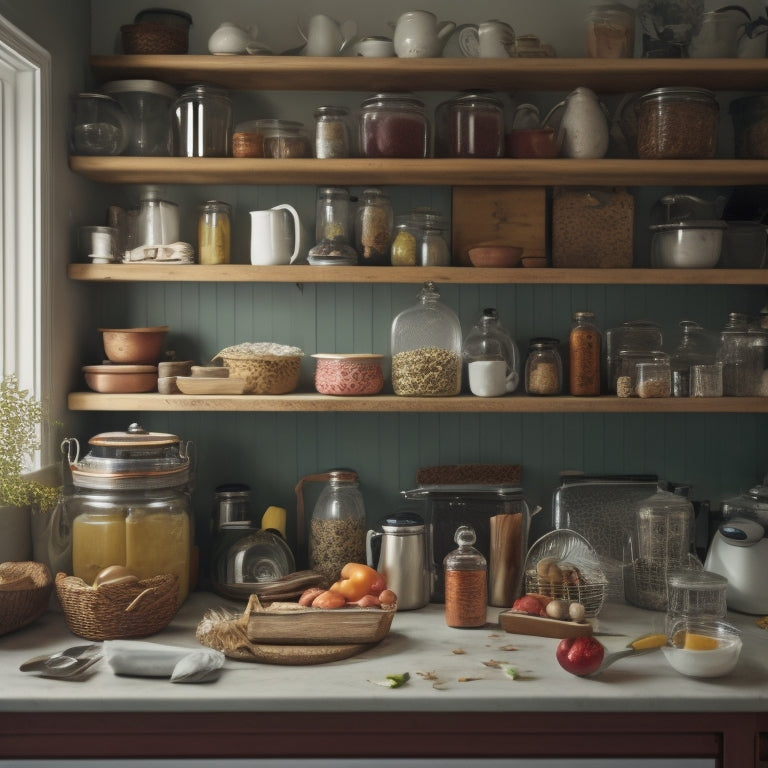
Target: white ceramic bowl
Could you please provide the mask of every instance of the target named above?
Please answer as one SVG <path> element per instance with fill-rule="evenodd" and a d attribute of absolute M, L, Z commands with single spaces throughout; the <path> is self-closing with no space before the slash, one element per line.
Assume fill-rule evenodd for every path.
<path fill-rule="evenodd" d="M 687 222 L 654 225 L 650 227 L 653 234 L 652 245 L 652 266 L 664 268 L 695 269 L 714 268 L 720 259 L 723 241 L 723 236 L 726 225 L 724 221 L 691 221 Z"/>
<path fill-rule="evenodd" d="M 671 645 L 661 648 L 669 664 L 677 671 L 689 677 L 710 678 L 723 676 L 732 672 L 738 661 L 742 646 L 741 634 L 738 629 L 724 621 L 700 619 L 681 619 L 670 630 L 669 634 Z M 716 639 L 718 643 L 718 648 L 703 650 L 693 650 L 682 647 L 687 632 Z"/>

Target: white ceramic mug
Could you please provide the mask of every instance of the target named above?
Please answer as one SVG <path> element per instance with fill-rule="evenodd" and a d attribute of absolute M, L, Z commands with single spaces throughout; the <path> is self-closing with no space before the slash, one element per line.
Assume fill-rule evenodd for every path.
<path fill-rule="evenodd" d="M 516 373 L 509 371 L 506 361 L 502 360 L 479 360 L 468 363 L 468 369 L 470 390 L 474 395 L 482 397 L 498 397 L 513 391 L 516 385 Z"/>
<path fill-rule="evenodd" d="M 251 263 L 255 265 L 287 265 L 298 258 L 302 240 L 301 236 L 302 228 L 298 213 L 293 207 L 287 204 L 282 204 L 267 210 L 251 211 Z"/>
<path fill-rule="evenodd" d="M 310 18 L 306 34 L 299 30 L 306 40 L 306 44 L 303 54 L 309 56 L 319 56 L 330 57 L 339 55 L 357 33 L 357 23 L 350 19 L 340 24 L 334 19 L 324 14 L 316 14 Z"/>
<path fill-rule="evenodd" d="M 481 23 L 478 28 L 478 42 L 479 58 L 507 58 L 513 50 L 515 41 L 515 32 L 509 24 L 498 20 L 490 20 Z"/>

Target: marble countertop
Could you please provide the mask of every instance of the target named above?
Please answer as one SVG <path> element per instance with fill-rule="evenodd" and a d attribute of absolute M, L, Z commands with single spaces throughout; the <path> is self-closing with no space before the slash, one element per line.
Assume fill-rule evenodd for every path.
<path fill-rule="evenodd" d="M 550 712 L 571 710 L 605 712 L 768 712 L 768 632 L 757 627 L 754 617 L 732 614 L 728 619 L 743 630 L 743 650 L 736 669 L 726 677 L 706 680 L 684 677 L 673 670 L 660 652 L 622 660 L 594 679 L 583 679 L 564 672 L 555 660 L 556 639 L 506 633 L 498 627 L 499 608 L 488 608 L 488 625 L 479 629 L 456 629 L 445 626 L 443 605 L 431 604 L 420 610 L 396 613 L 389 635 L 374 647 L 346 660 L 310 666 L 284 666 L 228 660 L 218 681 L 205 684 L 174 684 L 165 679 L 117 677 L 103 659 L 96 664 L 89 678 L 80 682 L 46 679 L 19 671 L 19 665 L 29 657 L 82 643 L 67 628 L 62 614 L 52 608 L 31 626 L 0 638 L 0 712 L 285 712 L 370 710 L 398 712 Z M 663 614 L 608 602 L 595 622 L 596 632 L 609 651 L 621 649 L 632 638 L 663 627 Z M 146 641 L 196 648 L 195 629 L 208 608 L 224 605 L 241 608 L 210 593 L 194 593 L 189 597 L 170 626 Z M 410 682 L 393 690 L 374 684 L 389 674 L 409 672 Z M 520 676 L 515 680 L 487 661 L 516 667 Z"/>

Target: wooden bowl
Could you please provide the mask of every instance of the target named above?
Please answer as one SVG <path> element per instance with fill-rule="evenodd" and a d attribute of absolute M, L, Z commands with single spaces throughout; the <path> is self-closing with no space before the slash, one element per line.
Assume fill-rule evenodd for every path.
<path fill-rule="evenodd" d="M 539 268 L 548 266 L 548 261 L 546 256 L 527 256 L 522 258 L 522 266 L 529 268 Z"/>
<path fill-rule="evenodd" d="M 167 326 L 119 329 L 98 329 L 103 335 L 103 345 L 106 356 L 112 363 L 136 365 L 157 365 L 162 355 L 162 350 L 166 335 L 169 329 Z"/>
<path fill-rule="evenodd" d="M 468 252 L 471 263 L 476 267 L 483 267 L 487 268 L 500 267 L 514 267 L 519 265 L 523 249 L 522 247 L 501 245 L 481 245 L 470 248 Z"/>
<path fill-rule="evenodd" d="M 155 391 L 157 386 L 158 375 L 156 366 L 144 365 L 125 365 L 105 364 L 99 365 L 84 366 L 83 370 L 86 383 L 92 390 L 103 393 L 141 393 Z"/>

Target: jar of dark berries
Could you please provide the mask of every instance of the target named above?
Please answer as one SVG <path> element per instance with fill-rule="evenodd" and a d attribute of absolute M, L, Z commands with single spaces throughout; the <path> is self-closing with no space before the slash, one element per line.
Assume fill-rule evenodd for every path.
<path fill-rule="evenodd" d="M 430 136 L 430 123 L 422 100 L 412 95 L 381 93 L 364 101 L 360 110 L 360 147 L 362 156 L 372 158 L 425 158 L 429 156 Z"/>

